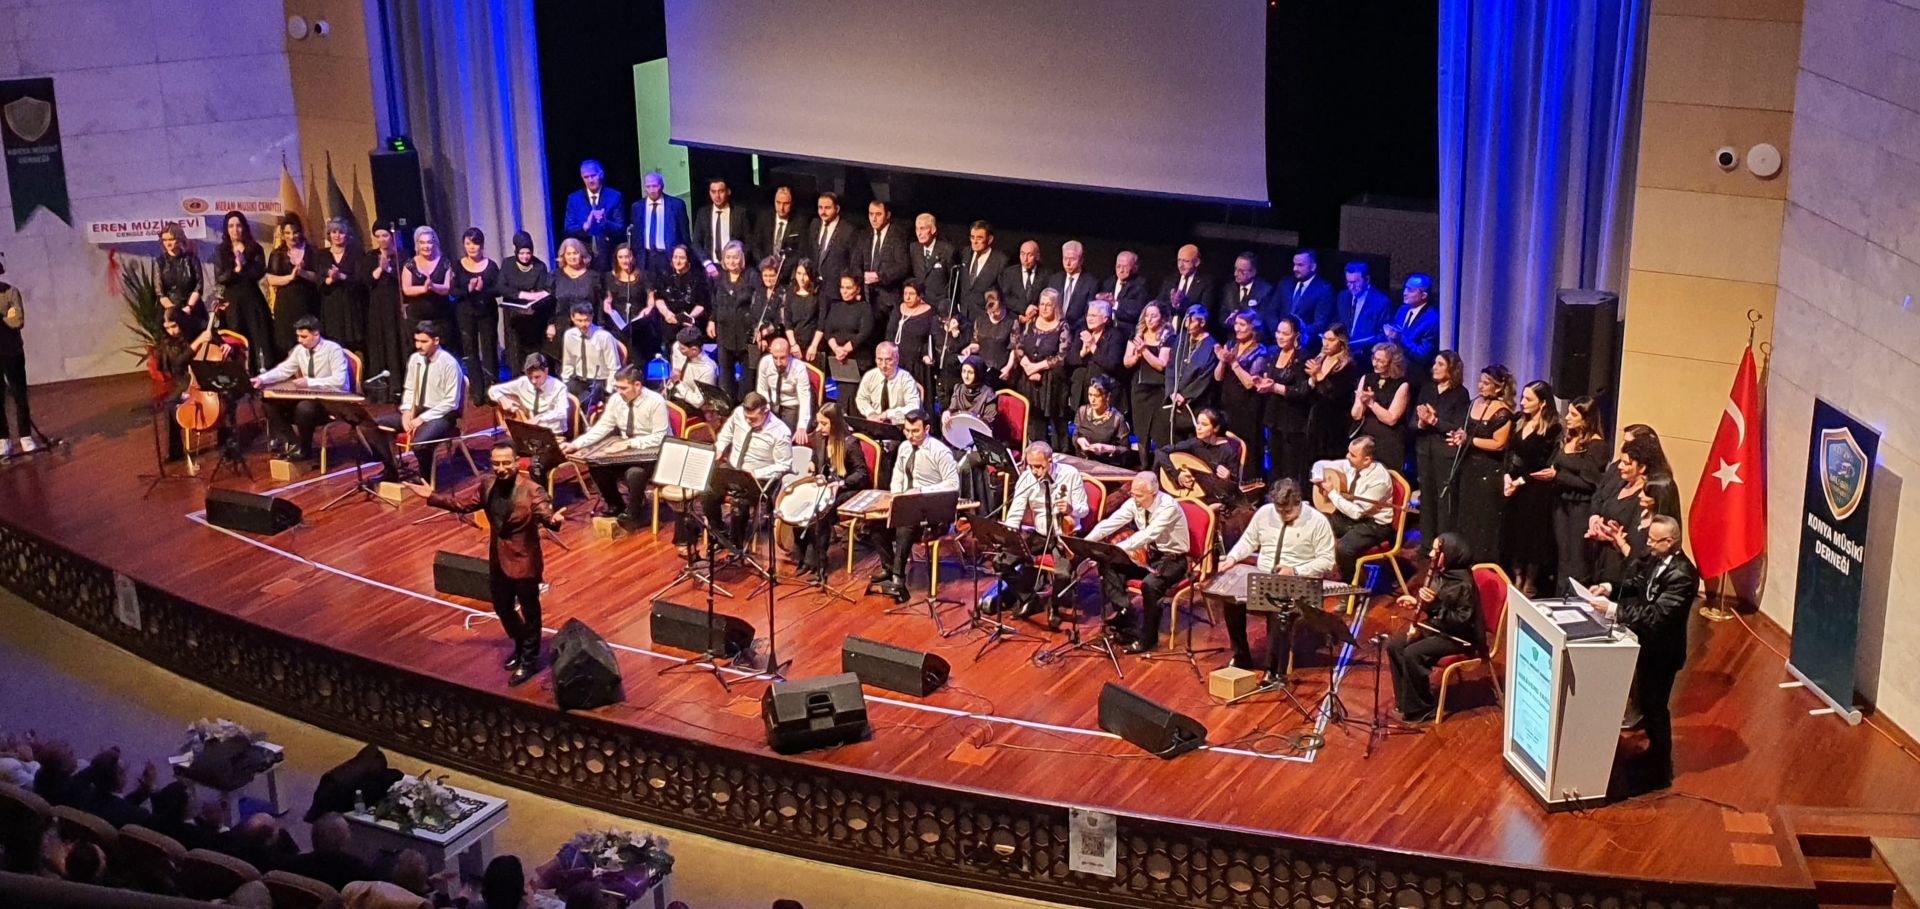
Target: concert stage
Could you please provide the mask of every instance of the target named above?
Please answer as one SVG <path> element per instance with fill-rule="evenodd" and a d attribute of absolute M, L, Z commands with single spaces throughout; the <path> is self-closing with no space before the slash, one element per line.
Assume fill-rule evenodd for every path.
<path fill-rule="evenodd" d="M 352 486 L 352 470 L 288 485 L 271 483 L 263 455 L 249 458 L 256 482 L 222 478 L 217 485 L 277 493 L 306 508 L 306 525 L 272 538 L 233 533 L 203 523 L 203 483 L 170 480 L 142 498 L 154 462 L 140 376 L 35 389 L 44 424 L 71 447 L 0 467 L 0 581 L 38 605 L 158 664 L 293 717 L 505 783 L 639 818 L 820 860 L 1052 900 L 1106 906 L 1355 904 L 1521 906 L 1555 895 L 1572 905 L 1758 906 L 1811 904 L 1811 876 L 1793 841 L 1788 806 L 1920 812 L 1914 761 L 1894 735 L 1807 712 L 1818 705 L 1807 693 L 1782 688 L 1784 635 L 1762 622 L 1693 625 L 1693 651 L 1676 706 L 1677 781 L 1671 790 L 1582 813 L 1549 816 L 1500 763 L 1500 715 L 1482 681 L 1469 685 L 1440 727 L 1387 738 L 1364 758 L 1376 680 L 1372 645 L 1334 658 L 1302 642 L 1300 697 L 1317 706 L 1334 677 L 1358 725 L 1308 723 L 1274 694 L 1220 706 L 1186 662 L 1122 658 L 1126 687 L 1205 723 L 1211 747 L 1165 762 L 1097 729 L 1097 695 L 1114 667 L 1090 653 L 1036 666 L 1037 640 L 1001 642 L 976 662 L 980 633 L 940 637 L 926 614 L 886 615 L 891 600 L 834 601 L 782 586 L 775 606 L 779 652 L 792 679 L 839 672 L 841 641 L 851 634 L 936 653 L 953 664 L 951 686 L 923 700 L 869 689 L 870 741 L 788 758 L 769 751 L 758 712 L 764 682 L 738 672 L 729 692 L 705 672 L 658 673 L 689 655 L 653 647 L 648 605 L 683 565 L 664 535 L 594 540 L 577 485 L 560 483 L 567 549 L 547 543 L 546 625 L 581 618 L 614 644 L 625 678 L 626 702 L 583 714 L 557 711 L 547 676 L 515 690 L 505 687 L 505 644 L 485 604 L 436 596 L 430 575 L 436 550 L 485 555 L 483 533 L 450 518 L 414 525 L 433 510 L 415 498 L 399 509 L 357 498 L 322 513 L 319 507 Z M 1067 806 L 1099 808 L 1120 815 L 1117 877 L 1068 872 Z M 717 602 L 767 636 L 766 598 L 720 598 Z M 966 573 L 953 561 L 942 568 L 942 594 L 969 604 L 975 597 Z M 720 584 L 743 595 L 757 583 L 739 569 L 722 570 Z M 1365 615 L 1362 639 L 1389 625 L 1383 599 Z M 865 549 L 854 576 L 835 575 L 857 595 L 874 561 Z M 1200 625 L 1199 646 L 1225 646 L 1223 629 Z M 668 598 L 701 607 L 705 597 L 683 583 Z M 1303 732 L 1324 736 L 1324 747 L 1297 752 Z M 490 425 L 491 413 L 470 410 L 468 431 Z M 965 623 L 964 609 L 947 609 L 948 627 Z"/>

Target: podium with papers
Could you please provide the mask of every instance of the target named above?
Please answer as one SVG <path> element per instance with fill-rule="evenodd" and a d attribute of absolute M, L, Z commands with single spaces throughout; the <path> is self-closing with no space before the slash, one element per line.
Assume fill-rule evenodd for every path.
<path fill-rule="evenodd" d="M 1617 628 L 1581 599 L 1535 600 L 1509 585 L 1506 626 L 1506 703 L 1502 751 L 1507 767 L 1550 812 L 1592 806 L 1605 801 L 1620 729 L 1640 645 L 1629 630 Z"/>

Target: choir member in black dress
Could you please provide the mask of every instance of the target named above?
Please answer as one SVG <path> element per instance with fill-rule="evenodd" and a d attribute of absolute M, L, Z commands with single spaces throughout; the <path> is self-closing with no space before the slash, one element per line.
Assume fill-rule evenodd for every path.
<path fill-rule="evenodd" d="M 1589 545 L 1585 538 L 1593 495 L 1605 468 L 1607 449 L 1604 429 L 1595 400 L 1584 396 L 1571 401 L 1563 418 L 1561 440 L 1548 467 L 1533 474 L 1533 480 L 1549 485 L 1553 492 L 1553 533 L 1556 550 L 1556 593 L 1565 593 L 1567 578 L 1590 584 Z"/>
<path fill-rule="evenodd" d="M 1084 401 L 1093 378 L 1108 378 L 1116 390 L 1124 390 L 1127 372 L 1124 362 L 1127 340 L 1125 332 L 1112 317 L 1112 304 L 1105 300 L 1095 299 L 1089 303 L 1084 327 L 1070 343 L 1066 365 L 1071 371 L 1070 401 Z M 1115 390 L 1108 395 L 1117 407 L 1126 397 Z"/>
<path fill-rule="evenodd" d="M 1022 327 L 1020 320 L 1012 315 L 1004 304 L 1000 291 L 990 289 L 983 294 L 983 314 L 969 323 L 957 319 L 949 321 L 949 332 L 970 339 L 958 352 L 959 358 L 976 357 L 983 363 L 983 379 L 990 384 L 998 382 L 1010 363 L 1013 350 Z"/>
<path fill-rule="evenodd" d="M 616 247 L 612 256 L 612 268 L 606 279 L 608 294 L 599 319 L 603 327 L 627 345 L 630 355 L 646 357 L 640 363 L 650 362 L 653 353 L 660 349 L 663 322 L 656 306 L 651 284 L 644 270 L 638 268 L 638 259 L 631 247 L 623 242 Z"/>
<path fill-rule="evenodd" d="M 324 336 L 350 350 L 365 354 L 369 299 L 368 276 L 363 253 L 354 235 L 351 222 L 343 218 L 334 218 L 327 223 L 327 245 L 316 251 L 313 269 L 320 277 L 320 311 Z"/>
<path fill-rule="evenodd" d="M 1189 453 L 1200 458 L 1222 479 L 1239 482 L 1243 473 L 1244 448 L 1241 442 L 1227 435 L 1225 419 L 1217 409 L 1203 408 L 1195 413 L 1193 435 L 1161 449 L 1156 456 L 1155 467 L 1165 473 L 1171 473 L 1172 465 L 1170 455 L 1177 452 Z M 1167 491 L 1178 498 L 1193 488 L 1193 481 L 1183 471 Z"/>
<path fill-rule="evenodd" d="M 188 330 L 206 321 L 206 309 L 202 304 L 203 286 L 201 262 L 186 242 L 180 226 L 169 221 L 159 232 L 158 238 L 163 251 L 156 264 L 156 276 L 163 309 L 175 313 Z"/>
<path fill-rule="evenodd" d="M 1590 503 L 1586 538 L 1592 542 L 1590 577 L 1581 579 L 1588 584 L 1608 583 L 1623 590 L 1630 555 L 1645 548 L 1645 521 L 1654 498 L 1646 494 L 1653 477 L 1650 465 L 1663 461 L 1658 443 L 1647 434 L 1627 439 L 1614 466 L 1614 481 L 1601 483 Z M 1659 480 L 1671 488 L 1670 478 L 1661 475 Z"/>
<path fill-rule="evenodd" d="M 1372 368 L 1364 377 L 1356 390 L 1350 414 L 1357 423 L 1357 433 L 1375 439 L 1375 458 L 1398 474 L 1406 471 L 1405 431 L 1407 423 L 1406 416 L 1411 407 L 1412 388 L 1406 376 L 1407 362 L 1404 349 L 1392 342 L 1379 342 L 1372 347 L 1370 359 Z"/>
<path fill-rule="evenodd" d="M 933 347 L 938 333 L 940 320 L 934 309 L 923 296 L 923 287 L 909 279 L 901 288 L 900 302 L 890 310 L 885 330 L 885 338 L 894 342 L 899 351 L 900 363 L 924 389 L 934 389 L 935 351 Z"/>
<path fill-rule="evenodd" d="M 697 266 L 689 248 L 679 244 L 669 253 L 667 270 L 655 280 L 655 294 L 666 306 L 664 335 L 663 342 L 677 335 L 682 328 L 690 326 L 703 331 L 711 309 L 711 286 L 704 269 Z"/>
<path fill-rule="evenodd" d="M 1460 448 L 1451 442 L 1452 434 L 1465 426 L 1472 399 L 1462 384 L 1465 377 L 1464 366 L 1456 351 L 1446 350 L 1438 353 L 1429 371 L 1430 381 L 1422 384 L 1415 400 L 1414 417 L 1414 442 L 1418 484 L 1421 494 L 1419 525 L 1422 540 L 1435 540 L 1443 527 L 1453 526 L 1448 512 L 1452 497 L 1444 494 Z M 1584 532 L 1584 509 L 1581 518 Z"/>
<path fill-rule="evenodd" d="M 263 371 L 280 360 L 282 352 L 275 347 L 271 313 L 259 283 L 266 271 L 265 253 L 253 237 L 250 223 L 242 213 L 230 210 L 223 218 L 224 241 L 214 259 L 215 279 L 229 305 L 229 324 L 247 339 L 251 374 Z"/>
<path fill-rule="evenodd" d="M 1403 721 L 1417 723 L 1431 721 L 1437 706 L 1428 676 L 1442 658 L 1459 653 L 1486 653 L 1486 631 L 1477 587 L 1471 573 L 1474 550 L 1461 534 L 1447 533 L 1434 540 L 1430 552 L 1429 582 L 1414 595 L 1400 597 L 1398 605 L 1423 612 L 1424 618 L 1391 638 L 1386 645 L 1386 655 L 1391 671 L 1397 711 Z"/>
<path fill-rule="evenodd" d="M 1215 396 L 1214 374 L 1217 361 L 1214 350 L 1214 339 L 1210 331 L 1210 316 L 1206 307 L 1197 304 L 1185 307 L 1182 319 L 1182 332 L 1172 339 L 1173 352 L 1167 374 L 1168 402 L 1173 406 L 1170 416 L 1174 436 L 1179 437 L 1191 432 L 1197 409 L 1211 405 Z M 1176 289 L 1174 300 L 1176 310 L 1183 298 Z"/>
<path fill-rule="evenodd" d="M 1118 466 L 1130 466 L 1133 462 L 1129 425 L 1125 416 L 1114 403 L 1118 395 L 1112 377 L 1096 376 L 1088 383 L 1085 404 L 1076 411 L 1072 437 L 1072 450 L 1082 457 Z"/>
<path fill-rule="evenodd" d="M 569 237 L 560 243 L 556 266 L 551 275 L 550 286 L 556 314 L 546 328 L 547 339 L 554 342 L 569 326 L 574 304 L 585 303 L 593 314 L 603 312 L 603 304 L 608 300 L 605 283 L 605 274 L 593 268 L 587 248 L 579 239 Z M 629 361 L 644 368 L 659 351 L 645 352 L 628 350 Z M 556 342 L 548 353 L 552 362 L 563 362 L 563 353 Z"/>
<path fill-rule="evenodd" d="M 1256 454 L 1265 454 L 1263 398 L 1257 387 L 1260 379 L 1265 373 L 1272 354 L 1262 341 L 1261 319 L 1253 309 L 1244 309 L 1233 314 L 1229 320 L 1230 344 L 1215 344 L 1214 353 L 1217 360 L 1214 371 L 1220 408 L 1225 413 L 1230 431 Z"/>
<path fill-rule="evenodd" d="M 1137 438 L 1139 461 L 1143 465 L 1152 463 L 1154 449 L 1171 443 L 1169 397 L 1166 384 L 1166 371 L 1171 359 L 1171 335 L 1162 307 L 1157 303 L 1149 303 L 1144 307 L 1123 359 L 1124 366 L 1131 370 L 1130 392 L 1131 396 L 1130 419 Z"/>
<path fill-rule="evenodd" d="M 1015 387 L 1029 400 L 1028 441 L 1046 441 L 1057 451 L 1066 449 L 1067 424 L 1072 414 L 1067 397 L 1070 378 L 1065 372 L 1071 326 L 1060 311 L 1060 294 L 1050 288 L 1042 292 L 1036 314 L 1031 324 L 1019 337 L 1009 369 L 1015 373 Z"/>
<path fill-rule="evenodd" d="M 818 281 L 812 261 L 803 257 L 793 267 L 791 288 L 784 296 L 780 320 L 795 354 L 810 363 L 820 363 L 825 339 L 821 324 L 825 302 L 820 295 Z"/>
<path fill-rule="evenodd" d="M 809 444 L 812 450 L 810 475 L 835 487 L 835 508 L 828 516 L 807 526 L 796 528 L 795 536 L 799 575 L 814 574 L 824 581 L 830 574 L 828 551 L 837 521 L 838 507 L 857 493 L 872 487 L 872 473 L 862 452 L 836 402 L 826 402 L 814 416 L 814 429 Z"/>
<path fill-rule="evenodd" d="M 1314 395 L 1308 434 L 1309 464 L 1317 461 L 1343 458 L 1347 444 L 1353 434 L 1352 402 L 1367 369 L 1353 358 L 1347 342 L 1347 330 L 1343 324 L 1336 323 L 1326 328 L 1320 336 L 1321 353 L 1308 361 L 1306 368 L 1309 387 Z"/>
<path fill-rule="evenodd" d="M 508 363 L 524 363 L 527 354 L 538 352 L 547 344 L 547 327 L 553 324 L 555 303 L 552 296 L 551 275 L 545 263 L 535 256 L 530 235 L 523 230 L 513 236 L 514 257 L 501 270 L 502 299 L 508 304 L 505 335 Z"/>
<path fill-rule="evenodd" d="M 1497 553 L 1501 541 L 1500 526 L 1504 510 L 1504 467 L 1512 429 L 1514 381 L 1506 367 L 1496 364 L 1486 367 L 1478 378 L 1476 399 L 1471 403 L 1465 424 L 1449 438 L 1453 444 L 1467 446 L 1453 469 L 1446 495 L 1450 497 L 1446 512 L 1452 519 L 1451 526 L 1443 525 L 1442 530 L 1460 532 L 1476 553 Z"/>
<path fill-rule="evenodd" d="M 267 263 L 267 284 L 274 288 L 273 321 L 276 350 L 288 351 L 298 344 L 295 334 L 295 324 L 306 315 L 318 315 L 319 292 L 313 252 L 307 240 L 303 222 L 297 214 L 289 213 L 281 218 L 282 243 L 277 246 Z"/>
<path fill-rule="evenodd" d="M 450 295 L 453 278 L 451 264 L 445 260 L 437 233 L 431 226 L 422 225 L 413 232 L 414 255 L 402 270 L 400 278 L 401 295 L 406 305 L 406 324 L 415 325 L 423 321 L 431 321 L 440 326 L 451 326 Z M 459 356 L 457 335 L 449 331 L 441 343 L 452 355 Z"/>
<path fill-rule="evenodd" d="M 1502 559 L 1516 585 L 1530 596 L 1551 596 L 1556 589 L 1553 575 L 1558 563 L 1553 532 L 1553 512 L 1557 494 L 1551 485 L 1537 476 L 1551 467 L 1563 433 L 1550 383 L 1537 380 L 1529 383 L 1522 391 L 1509 447 L 1503 487 L 1507 507 L 1502 526 L 1503 538 Z"/>
<path fill-rule="evenodd" d="M 855 363 L 862 374 L 872 366 L 874 347 L 880 339 L 876 334 L 871 305 L 862 300 L 860 279 L 853 275 L 840 275 L 837 284 L 838 299 L 826 306 L 818 324 L 824 340 L 821 359 L 814 362 L 825 373 L 832 375 L 831 363 L 835 361 Z"/>
<path fill-rule="evenodd" d="M 735 239 L 724 246 L 711 283 L 711 317 L 706 330 L 707 337 L 716 341 L 717 353 L 716 363 L 721 387 L 736 401 L 742 396 L 740 375 L 744 375 L 749 385 L 753 382 L 758 359 L 756 327 L 763 321 L 753 305 L 756 288 L 760 283 L 756 275 L 748 273 L 745 246 Z"/>
<path fill-rule="evenodd" d="M 471 382 L 476 400 L 489 400 L 485 394 L 499 378 L 498 343 L 500 272 L 499 264 L 486 255 L 484 234 L 478 227 L 471 227 L 462 233 L 462 257 L 453 264 L 454 279 L 451 286 L 464 369 Z"/>
<path fill-rule="evenodd" d="M 400 291 L 399 272 L 403 267 L 396 234 L 390 225 L 375 227 L 372 236 L 374 246 L 366 258 L 366 283 L 369 289 L 365 365 L 368 378 L 386 372 L 394 380 L 378 387 L 388 389 L 385 395 L 373 389 L 369 397 L 390 398 L 402 382 L 405 365 L 412 349 L 411 329 L 403 329 L 404 308 Z"/>
<path fill-rule="evenodd" d="M 1292 478 L 1298 487 L 1304 488 L 1311 463 L 1308 439 L 1313 401 L 1306 369 L 1307 358 L 1301 347 L 1301 324 L 1295 317 L 1288 315 L 1279 318 L 1267 367 L 1256 383 L 1256 389 L 1264 400 L 1263 415 L 1267 437 L 1268 479 L 1270 483 Z"/>

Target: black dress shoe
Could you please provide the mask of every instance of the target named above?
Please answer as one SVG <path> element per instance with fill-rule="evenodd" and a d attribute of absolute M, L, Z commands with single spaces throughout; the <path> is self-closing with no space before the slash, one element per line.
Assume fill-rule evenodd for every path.
<path fill-rule="evenodd" d="M 1253 671 L 1262 669 L 1251 656 L 1245 656 L 1235 655 L 1230 662 L 1230 666 L 1237 669 Z"/>
<path fill-rule="evenodd" d="M 531 679 L 536 675 L 538 670 L 535 666 L 523 663 L 516 667 L 508 681 L 509 687 L 518 687 Z"/>
<path fill-rule="evenodd" d="M 909 589 L 903 584 L 897 583 L 886 585 L 885 592 L 898 604 L 903 604 L 909 601 L 911 597 Z"/>
<path fill-rule="evenodd" d="M 1141 655 L 1149 653 L 1153 649 L 1151 645 L 1143 641 L 1136 640 L 1127 643 L 1121 648 L 1122 652 L 1131 655 Z"/>
<path fill-rule="evenodd" d="M 1015 611 L 1014 615 L 1018 618 L 1030 618 L 1040 614 L 1045 611 L 1045 604 L 1037 597 L 1028 600 L 1020 605 Z"/>
<path fill-rule="evenodd" d="M 510 670 L 517 669 L 521 663 L 523 658 L 523 647 L 516 645 L 509 656 L 501 664 L 503 669 Z"/>

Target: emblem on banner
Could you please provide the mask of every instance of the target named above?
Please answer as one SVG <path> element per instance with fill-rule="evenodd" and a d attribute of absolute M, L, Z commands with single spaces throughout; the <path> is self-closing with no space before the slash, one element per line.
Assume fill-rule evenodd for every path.
<path fill-rule="evenodd" d="M 1846 520 L 1863 500 L 1867 465 L 1865 455 L 1848 427 L 1823 429 L 1821 439 L 1820 475 L 1826 501 L 1835 520 Z"/>
<path fill-rule="evenodd" d="M 28 96 L 24 96 L 6 105 L 3 110 L 4 120 L 9 129 L 27 143 L 38 142 L 52 125 L 54 106 L 52 102 Z"/>

